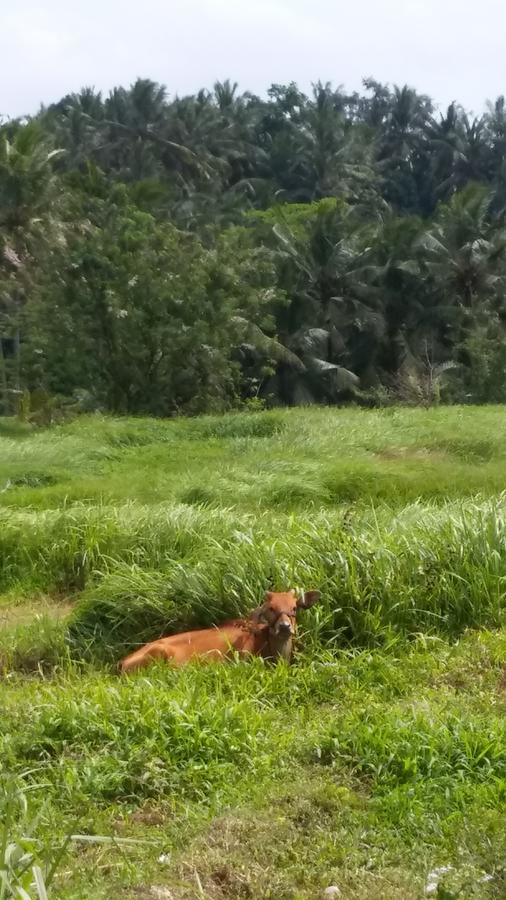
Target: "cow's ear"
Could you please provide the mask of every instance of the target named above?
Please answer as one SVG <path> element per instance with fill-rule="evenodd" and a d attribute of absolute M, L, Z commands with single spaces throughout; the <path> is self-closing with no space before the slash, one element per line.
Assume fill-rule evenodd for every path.
<path fill-rule="evenodd" d="M 250 614 L 250 619 L 257 623 L 267 623 L 266 612 L 266 606 L 272 597 L 272 592 L 266 592 L 263 604 L 253 610 Z"/>
<path fill-rule="evenodd" d="M 317 603 L 321 598 L 321 593 L 316 590 L 306 591 L 299 599 L 296 606 L 300 609 L 307 609 L 311 607 Z"/>
<path fill-rule="evenodd" d="M 256 624 L 266 624 L 267 620 L 266 619 L 264 606 L 262 605 L 252 611 L 249 615 L 249 619 Z"/>

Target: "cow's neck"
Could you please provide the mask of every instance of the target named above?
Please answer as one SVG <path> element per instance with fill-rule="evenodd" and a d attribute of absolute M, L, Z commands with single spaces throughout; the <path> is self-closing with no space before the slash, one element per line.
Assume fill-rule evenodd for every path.
<path fill-rule="evenodd" d="M 238 625 L 248 631 L 256 637 L 256 652 L 266 659 L 284 659 L 290 663 L 292 655 L 294 635 L 289 635 L 287 637 L 283 635 L 279 636 L 274 634 L 266 624 L 257 624 L 248 619 L 236 620 L 231 624 Z"/>
<path fill-rule="evenodd" d="M 266 644 L 266 654 L 269 658 L 276 659 L 284 659 L 289 663 L 291 659 L 293 650 L 293 636 L 277 636 L 269 632 Z"/>

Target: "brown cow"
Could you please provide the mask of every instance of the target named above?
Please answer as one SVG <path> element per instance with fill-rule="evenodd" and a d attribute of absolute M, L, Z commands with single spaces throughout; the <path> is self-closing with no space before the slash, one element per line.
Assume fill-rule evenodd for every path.
<path fill-rule="evenodd" d="M 299 609 L 308 609 L 320 600 L 320 591 L 306 591 L 298 600 L 295 590 L 282 593 L 267 592 L 263 604 L 251 613 L 248 618 L 234 620 L 212 628 L 187 632 L 160 639 L 147 644 L 125 658 L 120 664 L 120 673 L 126 673 L 146 666 L 155 660 L 162 659 L 177 665 L 183 665 L 192 658 L 221 659 L 235 652 L 241 656 L 256 655 L 270 660 L 282 658 L 290 662 L 293 646 L 293 640 L 296 630 L 296 614 Z"/>

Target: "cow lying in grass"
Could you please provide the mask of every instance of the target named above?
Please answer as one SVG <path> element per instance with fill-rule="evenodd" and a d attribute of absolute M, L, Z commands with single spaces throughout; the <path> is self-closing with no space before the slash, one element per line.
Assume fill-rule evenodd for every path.
<path fill-rule="evenodd" d="M 309 608 L 319 601 L 321 594 L 317 591 L 308 591 L 298 598 L 296 592 L 292 590 L 284 593 L 267 592 L 263 603 L 246 618 L 231 621 L 212 628 L 187 632 L 160 639 L 147 644 L 125 658 L 120 664 L 120 673 L 127 673 L 146 666 L 155 660 L 165 660 L 175 665 L 183 665 L 192 658 L 221 659 L 236 653 L 242 656 L 254 655 L 273 660 L 281 658 L 290 661 L 293 649 L 293 639 L 296 632 L 296 617 L 298 610 Z"/>

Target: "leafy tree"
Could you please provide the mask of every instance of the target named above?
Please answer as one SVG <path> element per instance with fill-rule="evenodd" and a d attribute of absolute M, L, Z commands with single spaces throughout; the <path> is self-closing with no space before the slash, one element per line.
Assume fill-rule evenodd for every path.
<path fill-rule="evenodd" d="M 104 408 L 162 415 L 227 408 L 255 395 L 276 403 L 378 401 L 391 391 L 403 400 L 429 402 L 439 394 L 449 399 L 501 399 L 504 395 L 506 152 L 505 98 L 500 97 L 476 118 L 454 102 L 439 116 L 429 98 L 408 87 L 386 86 L 369 77 L 358 94 L 318 81 L 307 95 L 293 83 L 272 86 L 264 99 L 243 91 L 230 79 L 186 97 L 170 96 L 165 87 L 146 78 L 103 95 L 88 87 L 42 110 L 33 120 L 0 125 L 0 410 L 9 413 L 26 387 L 70 396 L 79 390 Z"/>
<path fill-rule="evenodd" d="M 52 170 L 52 162 L 60 151 L 54 149 L 36 121 L 25 125 L 4 126 L 0 131 L 0 392 L 0 402 L 4 412 L 12 411 L 14 397 L 21 392 L 20 366 L 21 316 L 28 292 L 36 273 L 37 259 L 42 255 L 51 256 L 53 246 L 60 238 L 57 204 L 61 188 Z M 9 367 L 6 358 L 7 347 L 12 361 Z"/>
<path fill-rule="evenodd" d="M 137 209 L 123 185 L 110 190 L 105 179 L 93 171 L 79 181 L 75 208 L 77 226 L 70 230 L 57 262 L 52 259 L 38 297 L 29 310 L 30 351 L 27 355 L 26 372 L 30 386 L 61 394 L 83 391 L 95 396 L 97 404 L 117 412 L 139 412 L 166 415 L 225 409 L 235 403 L 240 374 L 235 354 L 246 328 L 256 331 L 259 340 L 268 341 L 260 328 L 267 323 L 262 308 L 270 298 L 265 279 L 273 274 L 266 254 L 259 249 L 244 254 L 234 236 L 225 235 L 207 249 L 198 238 Z"/>

